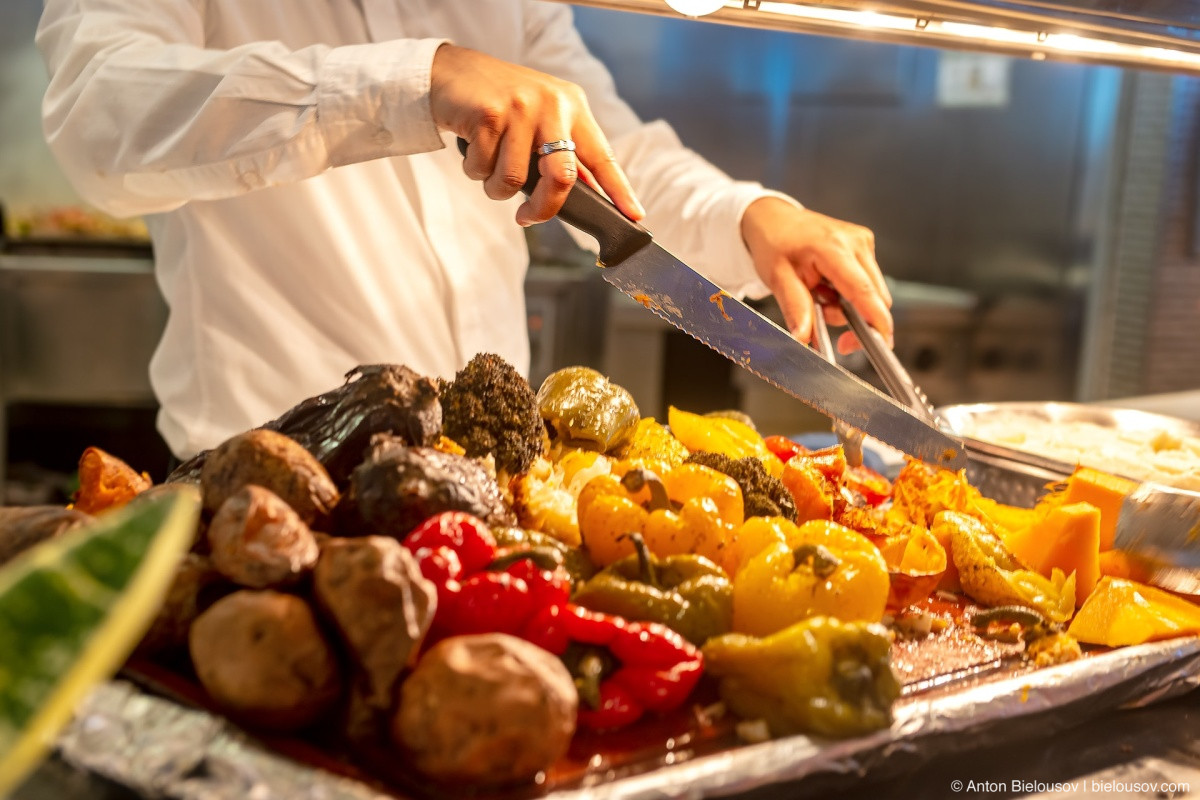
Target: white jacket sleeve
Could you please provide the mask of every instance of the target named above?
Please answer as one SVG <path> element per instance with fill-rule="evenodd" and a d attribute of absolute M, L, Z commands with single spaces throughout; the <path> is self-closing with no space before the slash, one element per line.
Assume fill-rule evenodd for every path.
<path fill-rule="evenodd" d="M 204 20 L 195 0 L 47 0 L 36 38 L 52 78 L 43 102 L 43 128 L 51 148 L 83 198 L 118 217 L 166 211 L 192 200 L 219 199 L 271 185 L 305 179 L 335 166 L 388 156 L 436 150 L 442 146 L 429 106 L 429 76 L 434 53 L 444 39 L 401 40 L 332 48 L 319 44 L 292 51 L 279 42 L 257 42 L 227 50 L 205 49 Z"/>
<path fill-rule="evenodd" d="M 644 124 L 618 95 L 611 76 L 601 62 L 591 55 L 577 32 L 568 5 L 527 1 L 527 45 L 528 65 L 579 84 L 587 94 L 592 112 L 604 131 L 647 213 L 643 223 L 667 249 L 735 296 L 764 297 L 770 292 L 755 273 L 751 257 L 741 237 L 740 222 L 745 209 L 757 198 L 775 196 L 796 202 L 755 182 L 735 181 L 695 152 L 684 147 L 669 124 L 662 120 Z"/>

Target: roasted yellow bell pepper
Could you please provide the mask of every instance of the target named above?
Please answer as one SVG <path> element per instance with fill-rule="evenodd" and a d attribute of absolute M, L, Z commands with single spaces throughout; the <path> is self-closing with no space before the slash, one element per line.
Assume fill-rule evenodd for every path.
<path fill-rule="evenodd" d="M 767 517 L 755 516 L 746 519 L 744 524 L 737 530 L 722 552 L 721 566 L 729 576 L 735 577 L 741 569 L 752 558 L 770 546 L 779 543 L 785 543 L 796 536 L 799 527 L 784 517 Z"/>
<path fill-rule="evenodd" d="M 640 466 L 662 474 L 683 463 L 689 455 L 687 448 L 672 434 L 668 428 L 651 417 L 644 417 L 636 424 L 632 437 L 628 443 L 616 451 L 615 455 L 624 462 L 628 462 L 631 468 Z"/>
<path fill-rule="evenodd" d="M 704 556 L 716 563 L 721 563 L 723 550 L 730 535 L 743 521 L 741 490 L 735 480 L 715 470 L 695 464 L 684 464 L 670 471 L 662 478 L 647 470 L 636 468 L 618 478 L 614 475 L 604 475 L 590 480 L 580 493 L 577 510 L 580 535 L 590 557 L 597 565 L 606 566 L 636 552 L 629 534 L 640 533 L 651 553 L 660 557 L 690 553 Z"/>
<path fill-rule="evenodd" d="M 736 633 L 713 638 L 702 648 L 706 672 L 718 678 L 718 690 L 723 701 L 736 715 L 747 720 L 764 720 L 774 737 L 807 732 L 829 737 L 847 737 L 890 726 L 892 704 L 900 694 L 900 685 L 890 666 L 890 636 L 880 624 L 842 621 L 827 617 L 813 617 L 761 639 Z"/>
<path fill-rule="evenodd" d="M 768 473 L 776 477 L 782 473 L 783 464 L 767 446 L 764 439 L 754 428 L 739 420 L 721 416 L 705 416 L 681 410 L 672 406 L 668 410 L 668 425 L 673 435 L 691 452 L 706 451 L 721 453 L 735 459 L 752 456 L 760 459 Z"/>
<path fill-rule="evenodd" d="M 733 630 L 763 637 L 813 616 L 830 616 L 849 621 L 877 622 L 882 618 L 889 591 L 888 567 L 878 549 L 862 534 L 830 521 L 811 521 L 797 527 L 788 541 L 771 544 L 748 561 L 735 576 Z"/>

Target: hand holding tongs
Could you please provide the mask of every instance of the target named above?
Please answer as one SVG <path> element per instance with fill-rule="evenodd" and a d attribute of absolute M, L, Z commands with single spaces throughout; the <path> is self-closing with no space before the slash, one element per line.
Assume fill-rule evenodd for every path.
<path fill-rule="evenodd" d="M 812 289 L 814 299 L 819 306 L 838 305 L 861 344 L 871 365 L 879 375 L 889 393 L 898 401 L 912 409 L 914 413 L 942 430 L 949 429 L 944 419 L 936 412 L 925 394 L 916 384 L 879 332 L 867 324 L 859 312 L 828 283 L 823 282 Z M 864 433 L 835 419 L 833 430 L 842 444 L 849 464 L 856 466 L 862 463 L 862 444 Z M 827 360 L 836 363 L 836 354 L 823 313 L 819 308 L 814 315 L 814 331 L 818 352 Z"/>

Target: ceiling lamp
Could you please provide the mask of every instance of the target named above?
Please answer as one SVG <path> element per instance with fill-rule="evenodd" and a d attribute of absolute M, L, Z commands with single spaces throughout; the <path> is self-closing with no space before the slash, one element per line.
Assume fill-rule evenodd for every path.
<path fill-rule="evenodd" d="M 698 17 L 710 14 L 722 8 L 725 4 L 724 0 L 666 0 L 667 5 L 676 11 L 690 17 Z"/>
<path fill-rule="evenodd" d="M 1132 0 L 724 0 L 556 0 L 560 2 L 665 16 L 681 14 L 713 22 L 810 34 L 841 36 L 891 43 L 989 52 L 1038 60 L 1056 60 L 1162 70 L 1200 75 L 1200 3 L 1195 0 L 1155 0 L 1149 3 Z"/>

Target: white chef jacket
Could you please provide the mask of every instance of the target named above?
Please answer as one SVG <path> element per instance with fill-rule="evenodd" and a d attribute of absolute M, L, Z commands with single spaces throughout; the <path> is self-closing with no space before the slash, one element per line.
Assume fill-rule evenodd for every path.
<path fill-rule="evenodd" d="M 47 0 L 36 38 L 52 76 L 43 106 L 44 129 L 51 147 L 82 198 L 117 216 L 144 215 L 154 244 L 157 280 L 170 310 L 167 325 L 150 365 L 151 382 L 160 404 L 159 429 L 175 454 L 183 458 L 275 417 L 301 400 L 340 385 L 346 372 L 359 363 L 404 363 L 424 375 L 450 377 L 477 352 L 495 352 L 526 372 L 530 358 L 522 287 L 528 256 L 522 229 L 513 222 L 519 198 L 496 203 L 464 175 L 452 135 L 437 130 L 430 111 L 430 72 L 435 49 L 446 40 L 579 83 L 648 213 L 644 222 L 663 244 L 734 294 L 765 295 L 739 234 L 740 216 L 749 203 L 767 193 L 756 183 L 735 182 L 681 145 L 665 122 L 643 124 L 616 94 L 609 73 L 585 50 L 567 5 L 526 0 Z"/>

